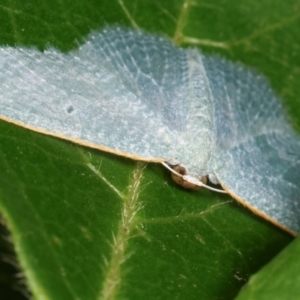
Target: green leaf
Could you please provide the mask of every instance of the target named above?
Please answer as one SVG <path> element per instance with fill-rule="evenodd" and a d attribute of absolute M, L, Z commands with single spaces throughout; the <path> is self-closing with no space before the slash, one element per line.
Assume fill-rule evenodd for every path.
<path fill-rule="evenodd" d="M 292 240 L 290 236 L 240 206 L 228 196 L 216 194 L 208 191 L 192 192 L 181 189 L 170 180 L 168 172 L 158 165 L 152 164 L 145 165 L 123 158 L 92 150 L 26 130 L 0 121 L 0 210 L 11 232 L 17 255 L 29 288 L 36 299 L 190 299 L 232 299 L 250 276 L 271 259 Z M 65 51 L 75 48 L 90 31 L 111 24 L 137 27 L 166 36 L 183 46 L 198 46 L 206 53 L 214 53 L 242 63 L 257 70 L 267 76 L 276 92 L 283 97 L 295 128 L 300 128 L 298 95 L 299 59 L 299 13 L 297 3 L 289 1 L 275 3 L 267 1 L 201 1 L 170 2 L 152 1 L 67 1 L 62 0 L 41 3 L 16 1 L 0 6 L 0 44 L 35 46 L 42 50 L 51 45 Z"/>
<path fill-rule="evenodd" d="M 241 292 L 235 299 L 238 300 L 246 300 L 253 299 L 257 300 L 270 299 L 292 299 L 297 298 L 300 293 L 300 288 L 298 284 L 300 278 L 299 269 L 300 261 L 299 257 L 300 245 L 300 240 L 298 238 L 286 248 L 273 260 L 254 276 L 250 278 L 249 282 Z"/>

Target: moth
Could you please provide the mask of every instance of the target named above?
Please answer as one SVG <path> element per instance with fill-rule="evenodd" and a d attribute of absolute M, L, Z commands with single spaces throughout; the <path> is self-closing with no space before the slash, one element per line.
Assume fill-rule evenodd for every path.
<path fill-rule="evenodd" d="M 65 54 L 51 47 L 42 53 L 35 48 L 0 46 L 0 118 L 32 130 L 133 159 L 161 163 L 171 170 L 184 187 L 206 186 L 207 179 L 213 184 L 220 184 L 227 193 L 247 207 L 285 230 L 294 234 L 300 230 L 300 139 L 288 123 L 283 107 L 265 78 L 241 66 L 217 57 L 203 55 L 196 49 L 181 49 L 163 38 L 140 31 L 113 27 L 91 33 L 84 44 L 77 49 Z"/>

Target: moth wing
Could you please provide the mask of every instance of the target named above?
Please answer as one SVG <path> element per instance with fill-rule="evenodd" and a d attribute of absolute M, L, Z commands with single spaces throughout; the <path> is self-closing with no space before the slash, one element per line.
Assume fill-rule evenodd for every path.
<path fill-rule="evenodd" d="M 64 54 L 54 49 L 49 49 L 42 53 L 35 49 L 1 47 L 0 52 L 0 84 L 1 88 L 0 103 L 0 113 L 1 117 L 32 129 L 64 138 L 90 146 L 146 160 L 153 160 L 164 157 L 166 159 L 173 155 L 172 150 L 178 136 L 178 131 L 184 131 L 186 116 L 182 107 L 188 94 L 187 57 L 186 52 L 163 39 L 125 29 L 108 28 L 100 33 L 95 32 L 91 34 L 85 44 L 77 50 Z"/>
<path fill-rule="evenodd" d="M 270 220 L 275 224 L 295 232 L 300 232 L 300 185 L 300 143 L 299 136 L 289 127 L 281 104 L 264 78 L 237 65 L 214 58 L 204 58 L 204 63 L 210 82 L 215 104 L 215 124 L 216 144 L 215 157 L 212 165 L 223 186 L 229 191 L 232 196 L 259 214 Z"/>

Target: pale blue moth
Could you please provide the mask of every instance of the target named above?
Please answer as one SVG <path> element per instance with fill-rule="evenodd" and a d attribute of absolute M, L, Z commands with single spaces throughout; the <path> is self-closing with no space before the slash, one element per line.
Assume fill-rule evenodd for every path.
<path fill-rule="evenodd" d="M 76 142 L 80 144 L 136 159 L 153 162 L 161 162 L 173 169 L 175 159 L 188 174 L 182 177 L 185 182 L 202 185 L 199 178 L 207 176 L 212 183 L 219 183 L 234 198 L 280 227 L 292 233 L 300 232 L 300 139 L 288 124 L 280 102 L 264 78 L 237 64 L 230 63 L 220 58 L 204 56 L 196 49 L 181 49 L 162 38 L 142 32 L 119 28 L 109 28 L 90 34 L 85 43 L 77 49 L 66 54 L 52 48 L 43 53 L 33 48 L 19 47 L 15 48 L 2 46 L 0 50 L 0 119 L 40 132 Z"/>

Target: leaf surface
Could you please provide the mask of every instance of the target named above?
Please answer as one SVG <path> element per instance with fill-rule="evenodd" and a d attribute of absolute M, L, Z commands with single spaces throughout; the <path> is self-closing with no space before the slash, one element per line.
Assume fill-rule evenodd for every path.
<path fill-rule="evenodd" d="M 32 132 L 5 122 L 0 122 L 0 210 L 11 231 L 17 255 L 31 291 L 36 299 L 148 299 L 208 299 L 233 298 L 251 274 L 273 258 L 293 238 L 240 206 L 228 196 L 218 195 L 208 191 L 192 192 L 180 189 L 170 180 L 168 172 L 158 165 L 150 164 L 146 165 L 123 158 L 96 151 Z M 66 1 L 37 4 L 29 1 L 26 6 L 20 1 L 0 6 L 0 44 L 35 46 L 42 50 L 50 45 L 65 51 L 76 48 L 90 31 L 111 24 L 137 27 L 172 38 L 178 45 L 199 47 L 206 53 L 215 53 L 254 68 L 267 76 L 276 92 L 283 97 L 294 127 L 300 128 L 298 95 L 299 61 L 298 50 L 300 42 L 297 32 L 299 17 L 297 2 L 291 1 L 280 3 L 241 1 L 224 1 L 217 3 L 194 1 L 162 3 L 158 1 L 74 1 L 70 4 Z"/>
<path fill-rule="evenodd" d="M 300 289 L 298 283 L 300 278 L 299 275 L 299 253 L 300 247 L 299 238 L 298 238 L 287 247 L 274 259 L 251 278 L 247 284 L 242 290 L 240 294 L 234 299 L 239 300 L 245 300 L 256 299 L 260 300 L 267 299 L 290 299 L 297 298 L 300 292 Z"/>

